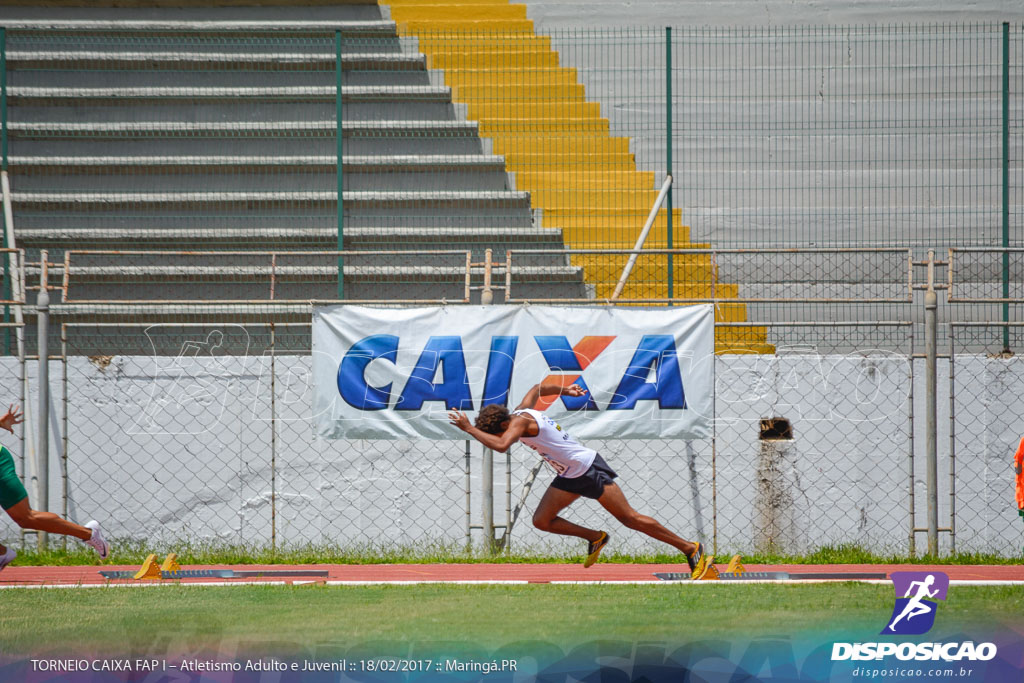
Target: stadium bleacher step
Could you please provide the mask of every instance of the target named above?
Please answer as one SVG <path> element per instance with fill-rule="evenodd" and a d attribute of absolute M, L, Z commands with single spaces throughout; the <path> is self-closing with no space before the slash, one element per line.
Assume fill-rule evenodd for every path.
<path fill-rule="evenodd" d="M 336 155 L 281 155 L 267 156 L 235 155 L 171 156 L 49 156 L 10 157 L 9 167 L 20 191 L 46 190 L 58 182 L 65 190 L 100 191 L 106 189 L 114 177 L 122 191 L 151 189 L 157 182 L 164 189 L 186 192 L 241 189 L 296 189 L 337 190 Z M 345 157 L 342 168 L 345 192 L 389 187 L 397 190 L 440 190 L 454 186 L 483 190 L 511 190 L 503 157 L 477 154 L 447 155 L 353 155 Z"/>

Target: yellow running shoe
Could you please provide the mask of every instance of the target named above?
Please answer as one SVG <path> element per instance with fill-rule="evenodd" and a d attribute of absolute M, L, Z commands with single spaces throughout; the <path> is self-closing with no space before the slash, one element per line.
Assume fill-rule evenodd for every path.
<path fill-rule="evenodd" d="M 687 561 L 691 571 L 691 580 L 697 580 L 702 578 L 707 571 L 708 565 L 708 559 L 705 553 L 705 549 L 702 543 L 696 542 L 696 548 L 692 554 L 687 557 Z"/>
<path fill-rule="evenodd" d="M 601 537 L 596 541 L 589 543 L 588 550 L 588 554 L 583 565 L 586 569 L 595 563 L 603 548 L 608 542 L 610 538 L 609 534 L 605 531 L 601 531 Z"/>

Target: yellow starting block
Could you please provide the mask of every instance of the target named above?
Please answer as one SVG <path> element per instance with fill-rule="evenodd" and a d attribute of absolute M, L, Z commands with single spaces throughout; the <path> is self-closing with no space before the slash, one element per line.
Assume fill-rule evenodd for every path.
<path fill-rule="evenodd" d="M 740 555 L 737 554 L 732 557 L 728 565 L 726 572 L 732 574 L 741 574 L 746 573 L 746 569 L 742 564 Z"/>
<path fill-rule="evenodd" d="M 177 561 L 177 557 L 175 553 L 169 553 L 165 559 L 162 565 L 157 565 L 156 558 L 156 554 L 151 554 L 147 557 L 142 566 L 132 577 L 135 580 L 161 580 L 162 576 L 161 572 L 168 571 L 180 571 L 180 566 Z"/>
<path fill-rule="evenodd" d="M 737 554 L 732 557 L 729 563 L 725 573 L 730 574 L 729 578 L 734 578 L 747 572 L 742 564 L 741 556 Z M 713 562 L 714 556 L 708 557 L 708 564 L 706 572 L 698 580 L 706 581 L 711 580 L 721 580 L 721 574 L 718 569 L 714 566 Z"/>
<path fill-rule="evenodd" d="M 181 571 L 181 567 L 177 561 L 177 557 L 176 553 L 169 553 L 160 567 L 160 571 L 165 572 L 174 572 Z"/>

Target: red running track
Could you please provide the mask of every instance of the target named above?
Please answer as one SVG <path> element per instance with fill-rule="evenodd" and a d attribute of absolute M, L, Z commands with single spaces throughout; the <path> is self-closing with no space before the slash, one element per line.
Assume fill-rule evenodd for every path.
<path fill-rule="evenodd" d="M 279 578 L 271 577 L 228 579 L 192 579 L 138 582 L 130 580 L 109 581 L 99 574 L 100 570 L 138 570 L 138 566 L 9 566 L 0 573 L 0 587 L 161 583 L 218 584 L 265 582 L 305 583 L 309 581 L 395 583 L 418 582 L 519 582 L 540 583 L 563 582 L 634 582 L 657 581 L 654 572 L 688 572 L 686 564 L 624 564 L 602 563 L 587 569 L 578 564 L 398 564 L 376 565 L 237 565 L 181 566 L 185 569 L 284 570 L 311 569 L 328 571 L 328 577 L 295 577 Z M 868 572 L 889 574 L 895 571 L 928 571 L 945 572 L 953 581 L 989 581 L 1024 582 L 1024 566 L 988 565 L 953 566 L 949 565 L 906 565 L 744 565 L 747 571 L 777 571 L 797 573 L 832 572 Z M 726 564 L 715 564 L 721 572 L 726 569 Z"/>

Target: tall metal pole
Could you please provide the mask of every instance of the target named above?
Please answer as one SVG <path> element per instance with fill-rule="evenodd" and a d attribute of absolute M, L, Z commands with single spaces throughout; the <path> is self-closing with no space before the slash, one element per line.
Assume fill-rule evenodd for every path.
<path fill-rule="evenodd" d="M 343 194 L 343 130 L 342 45 L 341 30 L 336 30 L 335 35 L 336 67 L 336 139 L 337 195 L 337 251 L 344 251 L 344 217 Z M 344 299 L 344 257 L 339 254 L 337 264 L 337 293 L 338 299 Z"/>
<path fill-rule="evenodd" d="M 0 157 L 0 171 L 6 173 L 8 169 L 7 104 L 6 34 L 6 29 L 0 26 Z M 3 297 L 9 301 L 12 297 L 11 278 L 13 274 L 9 266 L 8 259 L 4 259 L 3 288 Z M 9 327 L 5 327 L 4 355 L 11 355 L 11 335 Z M 4 323 L 8 323 L 10 319 L 10 305 L 4 305 L 3 318 Z M 14 248 L 14 244 L 8 243 L 6 225 L 5 226 L 3 240 L 5 248 Z M 3 220 L 7 220 L 6 213 Z"/>
<path fill-rule="evenodd" d="M 484 447 L 482 457 L 481 480 L 482 522 L 487 552 L 493 554 L 497 549 L 495 536 L 494 517 L 494 481 L 493 477 L 494 459 L 494 450 Z M 492 273 L 492 266 L 493 254 L 491 248 L 485 250 L 484 283 L 481 295 L 481 305 L 489 305 L 493 304 Z"/>
<path fill-rule="evenodd" d="M 37 425 L 38 430 L 37 465 L 37 489 L 35 506 L 39 511 L 49 511 L 49 454 L 48 439 L 49 417 L 48 326 L 49 319 L 48 272 L 48 252 L 43 249 L 40 253 L 41 271 L 39 292 L 37 297 L 38 373 L 38 402 Z M 48 543 L 47 532 L 40 531 L 37 537 L 40 550 L 46 550 Z"/>
<path fill-rule="evenodd" d="M 671 27 L 666 27 L 666 156 L 666 177 L 673 177 L 672 136 L 672 61 L 671 38 Z M 671 189 L 666 198 L 667 222 L 667 249 L 674 249 L 673 223 L 673 200 Z M 667 298 L 672 299 L 674 295 L 674 255 L 670 253 L 667 256 Z M 672 305 L 671 300 L 668 305 Z"/>
<path fill-rule="evenodd" d="M 1003 22 L 1002 43 L 1002 179 L 1002 244 L 1004 251 L 1002 257 L 1002 297 L 1004 301 L 1002 308 L 1003 325 L 1003 352 L 1007 354 L 1010 350 L 1009 319 L 1009 252 L 1005 251 L 1010 245 L 1009 158 L 1009 149 L 1010 139 L 1009 135 L 1010 39 L 1010 26 L 1008 22 Z"/>
<path fill-rule="evenodd" d="M 928 250 L 927 289 L 925 293 L 925 334 L 926 356 L 926 462 L 928 555 L 938 556 L 938 536 L 937 439 L 937 295 L 934 285 L 934 250 Z"/>

